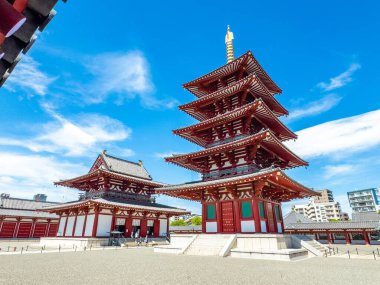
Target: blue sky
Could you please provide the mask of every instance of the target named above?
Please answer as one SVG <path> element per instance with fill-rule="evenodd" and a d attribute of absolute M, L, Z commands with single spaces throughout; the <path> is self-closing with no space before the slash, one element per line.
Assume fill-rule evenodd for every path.
<path fill-rule="evenodd" d="M 193 95 L 182 89 L 182 84 L 225 64 L 224 34 L 229 23 L 235 36 L 235 55 L 239 56 L 249 49 L 284 92 L 276 97 L 290 112 L 290 116 L 282 119 L 300 136 L 298 142 L 288 142 L 288 146 L 310 163 L 308 168 L 298 168 L 287 172 L 290 176 L 308 186 L 316 189 L 329 188 L 347 212 L 349 208 L 345 193 L 350 190 L 380 186 L 379 172 L 380 162 L 380 97 L 377 84 L 380 80 L 378 66 L 380 61 L 379 18 L 377 14 L 380 4 L 376 1 L 367 1 L 365 5 L 358 5 L 353 1 L 320 1 L 314 4 L 299 1 L 288 3 L 281 1 L 261 2 L 245 1 L 168 1 L 162 4 L 155 1 L 115 1 L 112 9 L 106 8 L 103 1 L 71 1 L 57 4 L 58 14 L 44 32 L 38 35 L 38 41 L 18 65 L 4 87 L 0 89 L 0 156 L 2 163 L 0 170 L 0 189 L 14 196 L 30 198 L 34 193 L 46 193 L 51 200 L 66 201 L 76 199 L 76 191 L 52 186 L 54 181 L 86 173 L 99 152 L 106 148 L 110 154 L 136 161 L 141 159 L 156 181 L 178 183 L 199 179 L 198 174 L 164 162 L 162 157 L 174 153 L 196 151 L 198 147 L 172 134 L 171 130 L 195 123 L 194 119 L 178 110 L 177 106 L 195 99 Z M 199 212 L 199 204 L 160 196 L 159 201 Z M 285 204 L 284 213 L 289 210 L 290 204 Z"/>

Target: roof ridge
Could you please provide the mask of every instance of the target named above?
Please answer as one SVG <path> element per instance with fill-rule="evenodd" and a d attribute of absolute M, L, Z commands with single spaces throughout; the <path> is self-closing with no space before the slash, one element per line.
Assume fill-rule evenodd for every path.
<path fill-rule="evenodd" d="M 138 166 L 143 166 L 141 165 L 137 162 L 135 162 L 125 159 L 113 156 L 106 153 L 102 153 L 102 155 L 103 155 L 110 158 L 116 159 L 121 161 L 126 162 L 137 165 Z"/>
<path fill-rule="evenodd" d="M 1 200 L 6 199 L 14 200 L 25 201 L 35 202 L 42 203 L 59 203 L 59 202 L 43 201 L 38 201 L 31 199 L 20 198 L 12 197 L 0 197 Z"/>

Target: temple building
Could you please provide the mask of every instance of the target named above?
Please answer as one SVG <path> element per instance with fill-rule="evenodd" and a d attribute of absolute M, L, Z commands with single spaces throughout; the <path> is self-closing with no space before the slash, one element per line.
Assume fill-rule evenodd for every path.
<path fill-rule="evenodd" d="M 58 203 L 46 201 L 46 195 L 40 194 L 36 194 L 33 200 L 29 199 L 23 199 L 11 197 L 10 194 L 2 193 L 0 196 L 0 239 L 21 238 L 29 238 L 52 237 L 56 236 L 58 225 L 58 216 L 54 214 L 38 211 L 39 208 L 56 205 L 58 205 Z"/>
<path fill-rule="evenodd" d="M 158 237 L 167 235 L 169 225 L 168 221 L 171 216 L 187 214 L 185 210 L 156 203 L 153 195 L 156 188 L 164 187 L 164 183 L 154 182 L 141 161 L 137 163 L 111 156 L 104 151 L 99 155 L 88 173 L 71 179 L 55 182 L 56 185 L 78 189 L 84 192 L 77 201 L 46 207 L 42 210 L 59 215 L 59 225 L 56 237 L 73 238 L 108 238 L 111 231 L 118 231 L 123 233 L 125 237 Z"/>
<path fill-rule="evenodd" d="M 227 47 L 227 64 L 182 86 L 196 96 L 196 100 L 178 107 L 200 122 L 193 125 L 174 130 L 174 133 L 205 149 L 199 151 L 167 157 L 166 161 L 200 173 L 203 180 L 184 184 L 163 186 L 156 191 L 170 196 L 202 202 L 202 233 L 280 233 L 284 230 L 281 203 L 294 199 L 320 195 L 285 175 L 284 170 L 309 165 L 285 146 L 284 141 L 298 137 L 278 119 L 280 117 L 289 113 L 274 97 L 282 91 L 264 70 L 250 51 L 235 59 L 232 42 L 233 35 L 229 28 L 225 39 Z"/>

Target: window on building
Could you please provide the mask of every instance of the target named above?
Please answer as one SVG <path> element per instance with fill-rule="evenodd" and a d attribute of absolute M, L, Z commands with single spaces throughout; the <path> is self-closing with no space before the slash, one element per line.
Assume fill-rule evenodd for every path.
<path fill-rule="evenodd" d="M 277 221 L 280 221 L 280 215 L 279 206 L 277 205 L 275 205 L 275 212 Z"/>
<path fill-rule="evenodd" d="M 215 204 L 208 204 L 207 207 L 207 219 L 216 219 L 216 211 Z"/>
<path fill-rule="evenodd" d="M 266 218 L 265 217 L 264 202 L 259 202 L 259 208 L 260 218 L 262 219 Z"/>
<path fill-rule="evenodd" d="M 251 202 L 247 201 L 243 201 L 241 204 L 242 216 L 242 218 L 251 218 L 253 217 L 252 212 Z"/>

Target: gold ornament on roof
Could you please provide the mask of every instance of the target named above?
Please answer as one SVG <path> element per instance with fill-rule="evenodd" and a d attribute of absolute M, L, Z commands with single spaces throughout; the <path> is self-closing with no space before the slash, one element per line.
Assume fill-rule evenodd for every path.
<path fill-rule="evenodd" d="M 227 52 L 227 63 L 228 63 L 234 60 L 234 56 L 233 39 L 234 39 L 233 32 L 230 31 L 230 27 L 228 24 L 227 30 L 226 37 L 225 35 L 225 40 Z"/>

